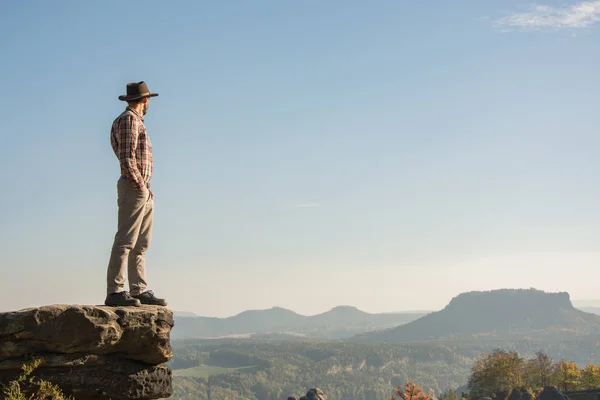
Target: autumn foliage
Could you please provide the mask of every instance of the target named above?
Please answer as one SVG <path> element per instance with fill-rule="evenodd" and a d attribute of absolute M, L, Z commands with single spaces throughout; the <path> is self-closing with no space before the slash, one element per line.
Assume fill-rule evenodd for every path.
<path fill-rule="evenodd" d="M 423 390 L 416 382 L 407 380 L 404 386 L 404 390 L 400 385 L 396 387 L 392 396 L 392 400 L 430 400 L 434 397 L 432 393 L 425 393 Z M 398 397 L 394 396 L 397 395 Z"/>
<path fill-rule="evenodd" d="M 533 358 L 527 360 L 519 356 L 516 352 L 501 350 L 497 350 L 492 353 L 484 355 L 474 363 L 468 383 L 469 393 L 463 393 L 462 396 L 471 399 L 480 399 L 486 397 L 496 400 L 524 400 L 537 399 L 545 386 L 555 386 L 562 392 L 593 389 L 600 389 L 600 365 L 590 364 L 581 369 L 575 362 L 563 360 L 555 362 L 546 354 L 541 351 L 537 352 Z M 391 400 L 436 400 L 432 392 L 426 393 L 415 381 L 406 381 L 404 388 L 400 385 L 395 388 Z M 448 390 L 440 395 L 439 400 L 457 400 L 461 395 L 454 390 Z"/>
<path fill-rule="evenodd" d="M 544 386 L 556 386 L 560 391 L 565 392 L 600 388 L 600 366 L 591 364 L 582 369 L 574 362 L 562 360 L 556 363 L 544 353 L 540 351 L 530 360 L 523 359 L 515 352 L 510 352 L 502 350 L 497 350 L 490 354 L 486 354 L 473 365 L 468 384 L 470 392 L 468 397 L 475 399 L 483 397 L 500 398 L 506 398 L 514 389 L 518 389 L 522 393 L 529 393 L 534 399 Z"/>
<path fill-rule="evenodd" d="M 503 350 L 498 350 L 491 354 L 484 355 L 480 360 L 477 360 L 472 368 L 472 374 L 469 380 L 469 386 L 472 396 L 477 397 L 492 397 L 494 394 L 503 392 L 509 393 L 512 388 L 521 387 L 523 384 L 523 374 L 524 360 L 518 356 L 517 352 L 507 352 Z"/>
<path fill-rule="evenodd" d="M 589 364 L 582 370 L 580 375 L 579 382 L 579 386 L 585 389 L 600 388 L 600 365 Z"/>

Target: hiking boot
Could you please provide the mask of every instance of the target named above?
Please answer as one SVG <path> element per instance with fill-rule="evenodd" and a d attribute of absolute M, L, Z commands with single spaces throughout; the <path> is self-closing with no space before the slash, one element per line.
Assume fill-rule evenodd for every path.
<path fill-rule="evenodd" d="M 107 295 L 105 302 L 105 306 L 136 306 L 136 307 L 141 305 L 140 301 L 132 297 L 126 290 L 122 292 L 118 292 Z"/>
<path fill-rule="evenodd" d="M 151 305 L 166 306 L 167 304 L 166 300 L 164 299 L 157 298 L 154 294 L 152 290 L 148 290 L 138 295 L 133 295 L 134 299 L 138 299 L 142 304 Z"/>

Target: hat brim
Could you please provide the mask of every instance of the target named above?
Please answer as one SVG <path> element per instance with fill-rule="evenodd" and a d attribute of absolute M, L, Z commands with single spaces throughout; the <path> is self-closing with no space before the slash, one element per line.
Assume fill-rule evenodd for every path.
<path fill-rule="evenodd" d="M 119 100 L 124 101 L 132 101 L 145 98 L 148 97 L 155 97 L 159 95 L 158 93 L 149 93 L 144 95 L 134 96 L 120 95 L 118 98 Z"/>

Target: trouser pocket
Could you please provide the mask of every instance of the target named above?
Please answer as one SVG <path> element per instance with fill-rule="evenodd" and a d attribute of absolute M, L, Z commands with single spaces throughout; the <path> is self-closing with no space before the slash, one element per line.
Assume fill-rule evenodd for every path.
<path fill-rule="evenodd" d="M 149 198 L 149 191 L 147 190 L 134 189 L 133 184 L 124 178 L 120 178 L 117 185 L 117 203 L 119 207 L 129 204 L 146 203 Z"/>

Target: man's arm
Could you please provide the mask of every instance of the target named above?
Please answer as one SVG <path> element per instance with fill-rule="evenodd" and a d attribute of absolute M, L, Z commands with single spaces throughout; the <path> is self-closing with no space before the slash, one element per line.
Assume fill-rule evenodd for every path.
<path fill-rule="evenodd" d="M 145 190 L 146 188 L 143 178 L 137 166 L 136 154 L 136 150 L 138 143 L 138 123 L 135 118 L 129 115 L 125 115 L 120 122 L 118 132 L 117 134 L 119 142 L 119 160 L 121 165 L 134 186 L 139 190 Z"/>

